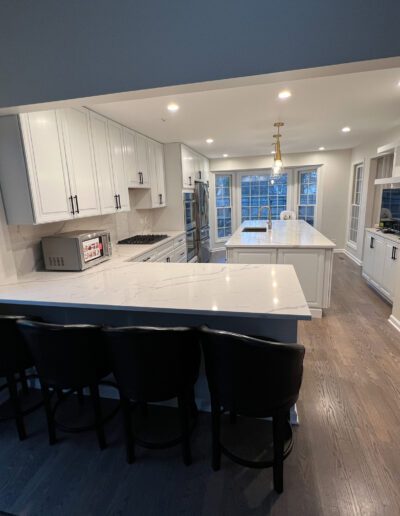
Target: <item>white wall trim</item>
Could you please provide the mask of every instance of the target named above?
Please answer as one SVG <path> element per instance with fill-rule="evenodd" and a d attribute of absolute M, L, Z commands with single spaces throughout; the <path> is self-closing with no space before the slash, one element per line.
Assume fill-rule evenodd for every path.
<path fill-rule="evenodd" d="M 361 267 L 363 263 L 362 260 L 359 259 L 351 253 L 346 249 L 344 249 L 343 253 L 355 263 L 359 266 Z"/>
<path fill-rule="evenodd" d="M 340 253 L 344 253 L 345 251 L 345 249 L 341 249 L 335 248 L 333 251 L 334 254 Z"/>
<path fill-rule="evenodd" d="M 213 247 L 211 250 L 211 252 L 225 251 L 226 250 L 225 246 L 220 247 L 216 246 L 218 247 Z"/>
<path fill-rule="evenodd" d="M 388 321 L 396 330 L 400 332 L 400 322 L 393 314 L 389 317 Z"/>

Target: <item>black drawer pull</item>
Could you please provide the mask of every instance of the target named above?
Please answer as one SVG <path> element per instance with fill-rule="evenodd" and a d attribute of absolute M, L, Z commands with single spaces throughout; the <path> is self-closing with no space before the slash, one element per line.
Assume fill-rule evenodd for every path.
<path fill-rule="evenodd" d="M 73 196 L 70 196 L 69 199 L 71 203 L 72 210 L 71 212 L 74 216 L 75 212 L 73 198 Z"/>
<path fill-rule="evenodd" d="M 118 196 L 116 193 L 114 196 L 116 204 L 116 209 L 119 209 L 118 202 Z"/>
<path fill-rule="evenodd" d="M 120 194 L 118 194 L 118 199 L 119 209 L 122 209 L 120 198 Z"/>
<path fill-rule="evenodd" d="M 373 249 L 374 247 L 374 237 L 371 237 L 370 244 L 370 248 Z"/>
<path fill-rule="evenodd" d="M 159 204 L 162 204 L 162 194 L 159 194 Z"/>

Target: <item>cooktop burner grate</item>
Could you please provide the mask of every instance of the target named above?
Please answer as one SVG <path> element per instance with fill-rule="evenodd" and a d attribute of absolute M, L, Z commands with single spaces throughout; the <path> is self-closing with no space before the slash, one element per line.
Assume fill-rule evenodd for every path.
<path fill-rule="evenodd" d="M 122 240 L 117 243 L 120 244 L 128 244 L 133 245 L 137 244 L 142 245 L 147 245 L 156 243 L 169 237 L 165 234 L 150 234 L 148 235 L 135 235 L 131 237 Z"/>

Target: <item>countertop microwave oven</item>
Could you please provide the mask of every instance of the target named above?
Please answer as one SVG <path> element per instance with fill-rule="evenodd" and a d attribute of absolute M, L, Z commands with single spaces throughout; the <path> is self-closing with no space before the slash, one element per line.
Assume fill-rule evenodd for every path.
<path fill-rule="evenodd" d="M 82 231 L 75 231 L 62 233 L 42 238 L 42 246 L 45 268 L 46 270 L 63 271 L 79 271 L 87 269 L 104 261 L 110 259 L 112 253 L 110 233 L 102 230 L 86 230 Z"/>

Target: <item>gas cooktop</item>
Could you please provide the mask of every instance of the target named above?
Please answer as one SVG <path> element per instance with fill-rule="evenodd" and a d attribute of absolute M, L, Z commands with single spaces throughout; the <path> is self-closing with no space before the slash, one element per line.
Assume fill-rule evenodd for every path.
<path fill-rule="evenodd" d="M 169 237 L 165 234 L 150 234 L 148 235 L 135 235 L 131 237 L 118 241 L 118 244 L 128 244 L 133 245 L 137 244 L 142 245 L 148 245 L 156 243 Z"/>

